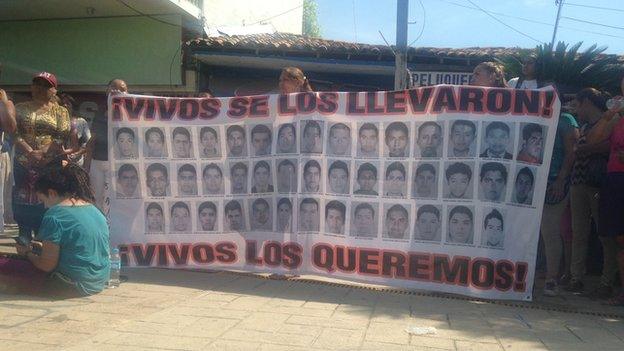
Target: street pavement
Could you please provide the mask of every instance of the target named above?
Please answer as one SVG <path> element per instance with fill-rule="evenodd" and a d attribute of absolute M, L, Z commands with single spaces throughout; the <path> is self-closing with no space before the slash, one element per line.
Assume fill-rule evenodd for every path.
<path fill-rule="evenodd" d="M 531 303 L 481 301 L 449 295 L 432 296 L 426 293 L 386 290 L 359 284 L 344 284 L 319 280 L 309 280 L 306 276 L 293 280 L 272 280 L 260 275 L 223 272 L 199 272 L 179 270 L 133 268 L 122 271 L 129 279 L 119 287 L 91 297 L 56 301 L 16 295 L 0 295 L 0 350 L 113 350 L 118 351 L 141 350 L 476 350 L 624 350 L 624 309 L 605 308 L 584 298 L 567 296 L 551 300 L 537 296 L 536 301 Z M 413 335 L 405 330 L 415 327 L 434 327 L 435 334 Z"/>

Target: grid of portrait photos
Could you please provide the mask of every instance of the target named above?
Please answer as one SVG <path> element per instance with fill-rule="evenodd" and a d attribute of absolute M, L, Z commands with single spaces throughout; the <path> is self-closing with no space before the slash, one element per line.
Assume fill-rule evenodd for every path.
<path fill-rule="evenodd" d="M 117 200 L 142 199 L 146 234 L 272 233 L 317 234 L 360 239 L 405 242 L 414 241 L 445 245 L 460 245 L 504 249 L 508 206 L 535 208 L 533 192 L 538 170 L 543 161 L 548 126 L 534 123 L 470 120 L 459 115 L 452 119 L 433 121 L 420 120 L 379 122 L 328 120 L 317 116 L 289 121 L 231 123 L 208 126 L 169 126 L 113 127 L 112 134 L 114 145 L 114 193 Z"/>

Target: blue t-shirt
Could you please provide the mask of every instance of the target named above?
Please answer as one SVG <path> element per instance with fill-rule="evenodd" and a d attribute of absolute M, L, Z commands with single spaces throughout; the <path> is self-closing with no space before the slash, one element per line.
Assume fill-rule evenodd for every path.
<path fill-rule="evenodd" d="M 55 205 L 47 210 L 44 215 L 37 239 L 43 241 L 48 241 L 59 245 L 60 249 L 58 265 L 55 270 L 67 276 L 77 283 L 78 289 L 82 294 L 89 295 L 102 291 L 109 278 L 110 265 L 109 256 L 109 232 L 106 220 L 102 213 L 94 205 L 72 206 Z"/>
<path fill-rule="evenodd" d="M 549 172 L 549 179 L 556 178 L 560 171 L 565 157 L 565 151 L 564 138 L 571 130 L 578 128 L 578 123 L 572 115 L 567 113 L 561 113 L 559 118 L 553 150 Z"/>

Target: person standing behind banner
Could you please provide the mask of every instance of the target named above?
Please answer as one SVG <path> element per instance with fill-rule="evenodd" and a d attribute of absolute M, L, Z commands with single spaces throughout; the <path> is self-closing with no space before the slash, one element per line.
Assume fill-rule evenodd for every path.
<path fill-rule="evenodd" d="M 607 95 L 593 88 L 586 88 L 577 93 L 576 98 L 578 119 L 582 124 L 580 135 L 576 149 L 576 157 L 571 176 L 570 196 L 572 219 L 572 228 L 573 232 L 571 262 L 570 268 L 571 278 L 565 290 L 575 292 L 580 292 L 584 290 L 583 278 L 585 273 L 587 252 L 589 237 L 592 231 L 592 217 L 599 230 L 602 226 L 599 211 L 599 192 L 606 176 L 609 147 L 609 141 L 604 139 L 599 142 L 590 142 L 589 137 L 594 131 L 606 110 Z M 603 249 L 603 270 L 599 285 L 595 292 L 597 297 L 606 298 L 611 295 L 616 269 L 615 254 L 616 246 L 613 238 L 600 236 Z"/>
<path fill-rule="evenodd" d="M 475 86 L 490 87 L 496 87 L 503 88 L 507 86 L 505 80 L 505 76 L 503 66 L 497 63 L 493 62 L 482 62 L 474 68 L 471 82 L 470 84 Z"/>
<path fill-rule="evenodd" d="M 61 105 L 65 107 L 69 111 L 72 127 L 76 133 L 72 133 L 72 138 L 77 139 L 73 142 L 77 143 L 77 146 L 73 152 L 67 156 L 71 161 L 76 162 L 78 165 L 83 166 L 85 162 L 85 156 L 87 143 L 91 138 L 91 134 L 88 123 L 85 119 L 75 114 L 75 106 L 76 102 L 74 98 L 67 93 L 60 94 Z"/>
<path fill-rule="evenodd" d="M 302 70 L 296 67 L 287 67 L 283 68 L 279 78 L 279 89 L 281 94 L 287 94 L 301 92 L 313 92 L 312 88 L 307 78 L 304 74 Z"/>
<path fill-rule="evenodd" d="M 522 68 L 522 73 L 520 77 L 511 78 L 507 84 L 510 88 L 521 89 L 537 89 L 542 87 L 543 83 L 537 80 L 536 74 L 537 58 L 536 54 L 533 54 L 521 60 Z"/>
<path fill-rule="evenodd" d="M 2 150 L 0 150 L 0 195 L 2 199 L 0 204 L 2 209 L 2 213 L 0 213 L 0 222 L 2 226 L 0 231 L 4 231 L 4 227 L 5 221 L 12 221 L 13 217 L 11 208 L 12 204 L 11 198 L 12 184 L 12 168 L 10 154 L 11 145 L 8 139 L 8 135 L 14 133 L 16 129 L 15 107 L 13 103 L 8 97 L 7 93 L 2 89 L 0 89 L 0 134 L 2 142 Z"/>
<path fill-rule="evenodd" d="M 562 255 L 562 242 L 560 220 L 568 202 L 569 177 L 571 173 L 575 158 L 574 149 L 579 137 L 578 125 L 573 116 L 567 113 L 560 113 L 548 176 L 548 180 L 541 224 L 541 233 L 544 244 L 547 264 L 546 281 L 543 292 L 545 296 L 557 296 L 559 292 L 558 285 L 559 271 Z"/>
<path fill-rule="evenodd" d="M 607 175 L 600 192 L 600 198 L 599 211 L 600 215 L 599 230 L 603 244 L 608 243 L 615 247 L 617 264 L 620 272 L 620 281 L 624 283 L 624 220 L 622 216 L 624 212 L 624 118 L 624 108 L 616 105 L 610 108 L 596 124 L 594 132 L 588 135 L 588 143 L 600 143 L 608 138 L 610 142 L 610 153 L 607 168 Z M 624 306 L 624 289 L 617 296 L 606 302 L 607 305 L 618 306 Z M 624 77 L 621 82 L 621 91 L 624 96 Z M 603 276 L 610 269 L 603 268 Z"/>
<path fill-rule="evenodd" d="M 110 185 L 110 180 L 111 176 L 109 168 L 108 157 L 108 112 L 104 110 L 104 113 L 94 118 L 91 123 L 91 130 L 94 141 L 93 147 L 89 149 L 87 157 L 91 159 L 91 166 L 89 172 L 92 186 L 95 194 L 96 206 L 106 214 L 109 210 L 105 208 L 106 200 L 109 196 L 108 192 Z M 120 79 L 113 79 L 108 84 L 106 92 L 107 95 L 114 94 L 124 94 L 128 93 L 128 88 L 126 83 Z"/>
<path fill-rule="evenodd" d="M 64 156 L 63 145 L 69 144 L 72 129 L 68 110 L 57 103 L 57 79 L 52 73 L 42 72 L 33 77 L 31 88 L 32 100 L 15 105 L 17 128 L 15 135 L 14 179 L 15 183 L 13 191 L 13 207 L 14 217 L 19 227 L 20 236 L 30 239 L 33 233 L 37 235 L 45 210 L 43 204 L 37 197 L 34 186 L 41 173 L 53 159 Z"/>

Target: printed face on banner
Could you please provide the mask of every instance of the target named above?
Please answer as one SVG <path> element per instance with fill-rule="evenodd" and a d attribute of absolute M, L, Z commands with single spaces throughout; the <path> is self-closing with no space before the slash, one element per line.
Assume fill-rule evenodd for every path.
<path fill-rule="evenodd" d="M 305 163 L 303 170 L 303 192 L 312 192 L 316 193 L 321 191 L 321 167 L 318 161 L 314 160 L 310 160 Z"/>
<path fill-rule="evenodd" d="M 169 195 L 169 186 L 168 167 L 163 164 L 159 163 L 155 163 L 148 165 L 146 171 L 146 181 L 148 189 L 149 195 L 155 197 L 163 197 Z"/>
<path fill-rule="evenodd" d="M 409 152 L 408 148 L 409 144 L 409 130 L 406 124 L 402 122 L 394 122 L 385 126 L 385 135 L 386 155 L 390 157 L 408 157 Z"/>
<path fill-rule="evenodd" d="M 118 159 L 133 159 L 138 157 L 138 144 L 136 138 L 137 132 L 137 128 L 131 128 L 123 127 L 121 128 L 115 128 L 113 132 L 115 136 L 116 155 Z"/>
<path fill-rule="evenodd" d="M 282 198 L 278 201 L 277 208 L 277 231 L 284 233 L 292 233 L 292 202 L 287 198 Z"/>
<path fill-rule="evenodd" d="M 164 230 L 164 217 L 163 208 L 161 203 L 152 202 L 147 204 L 146 205 L 146 231 L 150 233 L 162 233 Z"/>
<path fill-rule="evenodd" d="M 297 164 L 297 160 L 293 159 L 293 160 L 286 159 L 284 160 L 278 160 L 278 171 L 277 178 L 278 192 L 282 193 L 286 193 L 297 192 L 297 169 L 294 164 Z"/>
<path fill-rule="evenodd" d="M 301 145 L 301 153 L 319 153 L 319 154 L 323 152 L 323 132 L 322 134 L 324 122 L 320 121 L 303 121 L 303 127 Z"/>
<path fill-rule="evenodd" d="M 247 194 L 247 179 L 248 167 L 246 163 L 238 162 L 231 166 L 230 172 L 231 194 Z"/>
<path fill-rule="evenodd" d="M 192 150 L 192 146 L 191 135 L 189 129 L 181 127 L 176 127 L 172 133 L 172 138 L 173 158 L 193 158 Z"/>
<path fill-rule="evenodd" d="M 513 193 L 512 198 L 512 202 L 520 204 L 528 205 L 532 204 L 533 195 L 535 179 L 535 171 L 528 167 L 521 167 L 516 176 L 515 184 Z"/>
<path fill-rule="evenodd" d="M 473 210 L 466 206 L 457 206 L 449 208 L 449 214 L 448 233 L 447 242 L 451 243 L 466 244 L 473 244 L 474 221 Z"/>
<path fill-rule="evenodd" d="M 387 211 L 385 217 L 385 222 L 384 237 L 395 239 L 408 239 L 410 234 L 406 232 L 409 226 L 409 205 L 401 205 L 397 204 L 391 206 Z"/>
<path fill-rule="evenodd" d="M 319 210 L 319 203 L 317 199 L 310 198 L 306 198 L 301 201 L 299 208 L 299 232 L 318 232 L 319 230 L 320 215 Z"/>
<path fill-rule="evenodd" d="M 358 134 L 358 148 L 357 157 L 379 157 L 379 130 L 376 124 L 370 123 L 365 123 L 360 126 Z"/>
<path fill-rule="evenodd" d="M 293 123 L 281 124 L 278 131 L 277 148 L 277 153 L 297 153 L 296 142 L 296 128 Z"/>
<path fill-rule="evenodd" d="M 416 157 L 427 158 L 437 158 L 441 157 L 442 135 L 442 127 L 437 122 L 426 122 L 421 124 L 417 127 L 416 146 Z"/>
<path fill-rule="evenodd" d="M 353 209 L 351 228 L 351 236 L 370 238 L 377 236 L 377 225 L 378 203 L 367 203 L 352 203 Z"/>
<path fill-rule="evenodd" d="M 346 211 L 346 206 L 341 201 L 333 200 L 328 202 L 325 208 L 325 232 L 335 234 L 344 234 L 345 221 Z"/>
<path fill-rule="evenodd" d="M 272 231 L 272 213 L 269 201 L 261 198 L 261 199 L 250 200 L 251 205 L 250 206 L 250 231 Z"/>
<path fill-rule="evenodd" d="M 336 123 L 331 126 L 329 130 L 328 143 L 328 149 L 330 155 L 341 156 L 350 156 L 351 154 L 352 139 L 351 138 L 351 131 L 350 127 L 343 123 Z"/>
<path fill-rule="evenodd" d="M 449 157 L 475 157 L 476 149 L 475 143 L 477 130 L 474 122 L 467 120 L 458 120 L 451 122 L 451 124 L 448 153 Z"/>
<path fill-rule="evenodd" d="M 221 147 L 219 141 L 220 140 L 219 135 L 218 129 L 210 127 L 202 127 L 200 130 L 200 156 L 203 158 L 215 158 L 221 156 Z"/>
<path fill-rule="evenodd" d="M 484 245 L 493 248 L 503 248 L 504 244 L 504 211 L 495 208 L 493 209 L 487 209 L 486 214 L 483 221 L 483 226 L 482 245 Z"/>
<path fill-rule="evenodd" d="M 116 196 L 119 198 L 136 198 L 140 197 L 140 188 L 138 187 L 139 179 L 139 175 L 136 166 L 132 164 L 122 164 L 117 171 L 117 192 Z"/>
<path fill-rule="evenodd" d="M 438 168 L 438 163 L 422 163 L 417 165 L 414 171 L 414 178 L 412 196 L 416 198 L 437 198 L 438 190 L 437 180 Z"/>
<path fill-rule="evenodd" d="M 167 147 L 165 141 L 165 134 L 162 128 L 153 127 L 147 129 L 144 134 L 145 134 L 145 144 L 144 153 L 146 157 L 153 157 L 155 158 L 168 157 Z"/>
<path fill-rule="evenodd" d="M 202 175 L 202 179 L 203 195 L 214 195 L 223 194 L 224 190 L 223 173 L 221 167 L 215 163 L 210 163 L 203 168 Z"/>
<path fill-rule="evenodd" d="M 271 167 L 269 163 L 265 161 L 261 161 L 254 164 L 252 193 L 269 193 L 275 191 L 272 184 Z"/>
<path fill-rule="evenodd" d="M 505 200 L 505 196 L 508 172 L 506 167 L 504 164 L 496 162 L 488 162 L 481 165 L 480 176 L 480 199 L 484 201 L 500 202 Z"/>
<path fill-rule="evenodd" d="M 415 229 L 415 239 L 418 240 L 441 242 L 441 212 L 440 208 L 432 205 L 424 205 L 418 208 Z"/>
<path fill-rule="evenodd" d="M 245 130 L 243 126 L 237 125 L 232 125 L 227 128 L 227 144 L 228 156 L 233 157 L 243 157 L 247 156 L 247 145 L 246 141 Z"/>
<path fill-rule="evenodd" d="M 224 226 L 226 230 L 231 231 L 238 232 L 242 232 L 246 230 L 245 222 L 243 214 L 243 209 L 242 202 L 238 200 L 230 200 L 226 205 L 224 209 L 225 214 L 224 221 L 225 221 Z"/>
<path fill-rule="evenodd" d="M 447 164 L 445 175 L 446 180 L 445 189 L 445 198 L 454 199 L 472 199 L 472 184 L 473 172 L 472 170 L 473 164 L 459 162 Z"/>
<path fill-rule="evenodd" d="M 349 166 L 345 162 L 338 160 L 340 161 L 334 161 L 330 166 L 328 172 L 328 176 L 329 192 L 337 194 L 345 194 L 349 193 L 350 184 L 349 177 Z"/>
<path fill-rule="evenodd" d="M 272 136 L 271 129 L 266 125 L 257 125 L 252 128 L 251 133 L 251 140 L 253 151 L 253 155 L 256 156 L 271 155 Z"/>
<path fill-rule="evenodd" d="M 170 212 L 171 218 L 171 226 L 170 230 L 173 232 L 191 232 L 191 218 L 190 213 L 191 213 L 189 204 L 185 202 L 177 202 L 172 205 Z"/>
<path fill-rule="evenodd" d="M 377 187 L 377 167 L 371 163 L 363 163 L 358 167 L 356 182 L 357 180 L 357 191 L 356 189 L 353 194 L 360 195 L 378 196 Z"/>
<path fill-rule="evenodd" d="M 506 123 L 498 121 L 488 123 L 484 123 L 484 129 L 482 133 L 484 137 L 482 144 L 482 152 L 479 157 L 486 158 L 494 158 L 511 160 L 513 157 L 512 153 L 513 151 L 513 137 L 515 129 L 514 124 Z"/>
<path fill-rule="evenodd" d="M 546 137 L 546 130 L 547 128 L 535 123 L 521 123 L 521 143 L 520 150 L 517 157 L 518 161 L 534 164 L 541 164 L 543 157 L 544 141 Z"/>
<path fill-rule="evenodd" d="M 201 231 L 213 231 L 217 230 L 216 226 L 217 220 L 217 216 L 218 212 L 217 205 L 213 202 L 202 202 L 198 207 L 198 216 L 199 226 L 198 226 Z"/>
<path fill-rule="evenodd" d="M 394 197 L 406 197 L 407 187 L 406 181 L 407 173 L 406 169 L 403 163 L 397 162 L 393 162 L 388 165 L 385 172 L 384 189 L 384 195 Z"/>
<path fill-rule="evenodd" d="M 184 164 L 178 169 L 177 176 L 178 188 L 178 192 L 180 196 L 192 196 L 198 194 L 197 185 L 197 173 L 194 165 L 188 164 Z"/>

